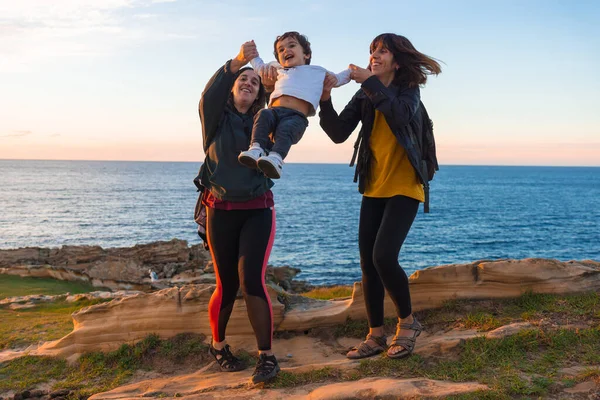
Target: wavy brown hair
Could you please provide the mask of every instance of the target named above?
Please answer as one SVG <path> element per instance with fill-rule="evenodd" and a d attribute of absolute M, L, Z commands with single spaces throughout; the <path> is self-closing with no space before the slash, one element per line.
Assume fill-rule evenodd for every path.
<path fill-rule="evenodd" d="M 425 84 L 427 80 L 427 75 L 437 75 L 442 72 L 440 65 L 435 59 L 416 50 L 412 44 L 406 37 L 391 33 L 379 34 L 371 43 L 370 48 L 371 55 L 380 45 L 392 53 L 395 61 L 399 66 L 395 73 L 393 83 L 398 86 L 405 85 L 412 87 Z"/>
<path fill-rule="evenodd" d="M 266 103 L 266 91 L 262 83 L 260 76 L 258 76 L 259 80 L 259 88 L 258 92 L 257 97 L 250 107 L 249 110 L 251 116 L 255 116 L 261 109 L 265 107 Z M 234 83 L 244 71 L 249 70 L 254 70 L 250 67 L 243 67 L 235 74 Z M 230 91 L 228 99 L 228 105 L 233 109 L 235 109 L 233 98 L 233 93 Z"/>

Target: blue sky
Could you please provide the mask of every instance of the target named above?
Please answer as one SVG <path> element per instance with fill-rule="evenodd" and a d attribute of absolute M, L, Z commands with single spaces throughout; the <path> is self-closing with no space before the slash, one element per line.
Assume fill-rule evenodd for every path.
<path fill-rule="evenodd" d="M 407 36 L 419 50 L 442 61 L 443 72 L 422 88 L 422 97 L 433 119 L 441 164 L 546 165 L 600 165 L 600 79 L 597 72 L 600 61 L 600 3 L 591 1 L 401 1 L 372 3 L 347 1 L 244 2 L 240 1 L 64 0 L 0 0 L 0 158 L 198 161 L 203 159 L 197 105 L 202 89 L 215 70 L 237 53 L 243 41 L 254 39 L 264 59 L 271 60 L 274 36 L 293 29 L 307 35 L 313 47 L 313 63 L 340 72 L 350 63 L 367 66 L 369 42 L 380 32 L 393 32 Z M 318 118 L 312 118 L 303 140 L 291 150 L 287 162 L 348 162 L 354 136 L 342 145 L 334 145 L 319 128 Z M 333 91 L 334 106 L 340 111 L 359 86 L 355 82 Z"/>

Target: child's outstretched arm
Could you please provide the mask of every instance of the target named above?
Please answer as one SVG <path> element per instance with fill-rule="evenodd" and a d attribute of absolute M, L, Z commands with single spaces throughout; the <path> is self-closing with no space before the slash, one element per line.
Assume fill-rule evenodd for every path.
<path fill-rule="evenodd" d="M 261 73 L 267 66 L 264 62 L 260 57 L 261 56 L 258 56 L 250 60 L 250 64 L 255 71 L 260 75 Z"/>
<path fill-rule="evenodd" d="M 347 69 L 337 74 L 334 73 L 330 71 L 327 71 L 327 74 L 333 75 L 337 79 L 337 83 L 333 86 L 335 87 L 339 87 L 344 85 L 351 81 L 351 72 L 350 68 Z"/>

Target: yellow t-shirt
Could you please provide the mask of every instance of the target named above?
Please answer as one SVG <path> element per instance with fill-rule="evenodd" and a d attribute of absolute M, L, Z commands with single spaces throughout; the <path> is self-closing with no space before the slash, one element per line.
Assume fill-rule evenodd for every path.
<path fill-rule="evenodd" d="M 370 138 L 370 146 L 372 154 L 370 177 L 366 183 L 364 195 L 368 197 L 385 198 L 402 195 L 424 202 L 424 190 L 410 161 L 405 150 L 398 142 L 386 121 L 384 115 L 376 109 L 374 123 Z"/>

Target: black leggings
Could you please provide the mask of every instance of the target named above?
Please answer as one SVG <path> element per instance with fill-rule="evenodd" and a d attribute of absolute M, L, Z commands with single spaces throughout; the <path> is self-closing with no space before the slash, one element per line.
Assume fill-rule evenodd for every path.
<path fill-rule="evenodd" d="M 275 234 L 275 209 L 233 210 L 221 210 L 208 207 L 207 212 L 207 237 L 214 265 L 217 286 L 209 302 L 209 318 L 214 341 L 224 341 L 227 324 L 231 315 L 238 290 L 241 284 L 249 318 L 255 334 L 259 350 L 270 350 L 273 330 L 272 308 L 265 284 L 265 276 L 267 265 Z"/>
<path fill-rule="evenodd" d="M 359 234 L 359 246 L 362 275 L 362 282 L 368 319 L 370 327 L 379 327 L 383 325 L 384 319 L 384 286 L 396 307 L 397 315 L 401 318 L 406 318 L 412 313 L 408 279 L 406 274 L 399 264 L 398 257 L 402 245 L 410 229 L 418 210 L 419 201 L 402 195 L 389 198 L 372 198 L 363 196 L 360 213 Z"/>

